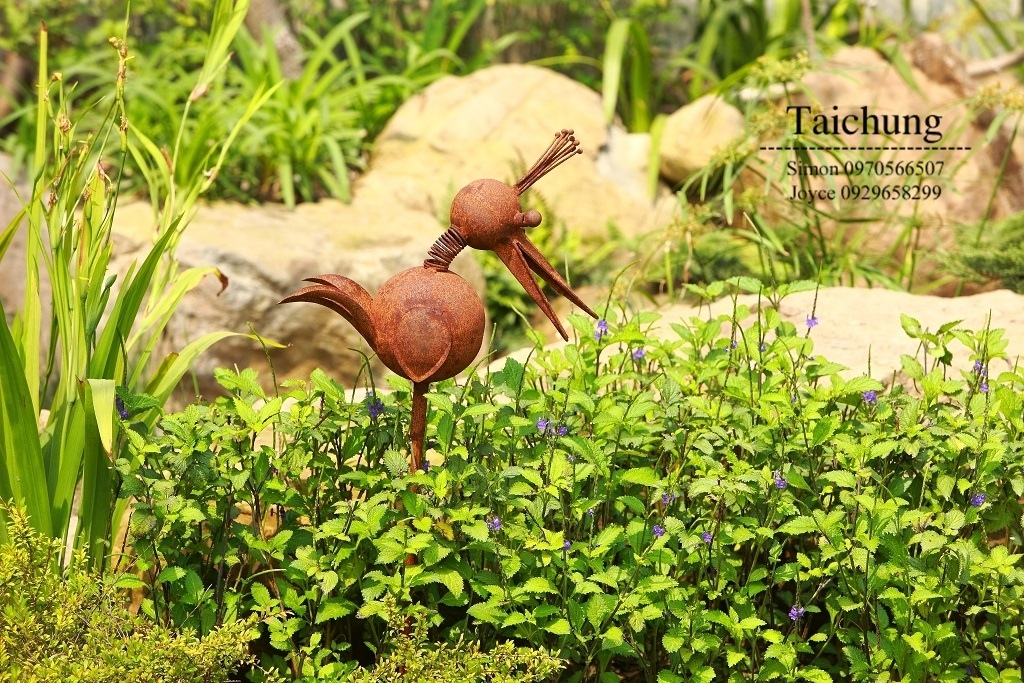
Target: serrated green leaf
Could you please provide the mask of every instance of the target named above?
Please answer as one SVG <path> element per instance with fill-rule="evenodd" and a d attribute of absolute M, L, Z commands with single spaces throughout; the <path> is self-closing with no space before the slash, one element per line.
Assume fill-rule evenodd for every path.
<path fill-rule="evenodd" d="M 320 605 L 315 622 L 317 624 L 333 619 L 338 619 L 347 616 L 353 612 L 355 608 L 355 604 L 351 601 L 343 598 L 330 598 L 323 601 Z"/>
<path fill-rule="evenodd" d="M 786 522 L 777 529 L 777 533 L 792 534 L 799 534 L 819 532 L 818 526 L 812 517 L 801 515 Z"/>
<path fill-rule="evenodd" d="M 123 589 L 132 590 L 146 587 L 146 583 L 142 579 L 135 575 L 131 574 L 123 574 L 118 577 L 114 583 L 115 587 L 119 589 Z"/>
<path fill-rule="evenodd" d="M 464 581 L 460 573 L 454 569 L 445 569 L 443 570 L 437 570 L 436 573 L 441 580 L 454 597 L 461 597 L 464 590 Z"/>
<path fill-rule="evenodd" d="M 803 679 L 815 683 L 833 683 L 833 680 L 830 674 L 823 670 L 815 667 L 798 667 L 797 672 L 798 676 Z"/>
<path fill-rule="evenodd" d="M 477 603 L 467 608 L 467 614 L 477 620 L 492 624 L 499 625 L 503 623 L 507 616 L 500 608 L 493 604 L 489 603 Z"/>
<path fill-rule="evenodd" d="M 661 480 L 657 473 L 651 467 L 636 467 L 628 470 L 621 475 L 620 482 L 625 483 L 637 484 L 645 486 L 660 486 Z"/>
<path fill-rule="evenodd" d="M 187 572 L 183 567 L 171 566 L 163 569 L 158 575 L 156 579 L 156 584 L 169 583 L 173 583 L 179 580 L 185 576 Z"/>
<path fill-rule="evenodd" d="M 398 478 L 406 475 L 409 471 L 409 466 L 404 456 L 396 451 L 392 450 L 387 450 L 384 455 L 383 462 L 388 471 L 389 475 L 393 478 Z"/>
<path fill-rule="evenodd" d="M 487 403 L 482 403 L 480 404 L 475 404 L 470 406 L 463 412 L 461 417 L 464 418 L 493 414 L 498 409 L 494 405 Z"/>
<path fill-rule="evenodd" d="M 560 618 L 545 626 L 544 630 L 556 635 L 567 635 L 572 631 L 568 620 L 564 618 Z"/>
<path fill-rule="evenodd" d="M 688 638 L 688 634 L 682 629 L 678 627 L 673 627 L 667 631 L 663 637 L 663 645 L 666 651 L 671 654 L 676 652 L 682 648 Z"/>
<path fill-rule="evenodd" d="M 544 577 L 532 577 L 523 584 L 522 588 L 525 592 L 532 593 L 558 593 L 557 589 L 551 581 Z"/>
<path fill-rule="evenodd" d="M 590 599 L 587 601 L 585 609 L 588 620 L 595 629 L 599 627 L 603 621 L 610 615 L 616 604 L 617 600 L 615 596 L 602 593 L 592 595 Z"/>
<path fill-rule="evenodd" d="M 271 597 L 270 593 L 266 586 L 258 582 L 253 582 L 250 586 L 250 593 L 258 607 L 265 607 L 272 606 L 276 603 Z"/>
<path fill-rule="evenodd" d="M 487 541 L 489 532 L 486 522 L 483 520 L 477 520 L 470 524 L 462 524 L 461 529 L 464 534 L 476 541 L 483 542 Z"/>

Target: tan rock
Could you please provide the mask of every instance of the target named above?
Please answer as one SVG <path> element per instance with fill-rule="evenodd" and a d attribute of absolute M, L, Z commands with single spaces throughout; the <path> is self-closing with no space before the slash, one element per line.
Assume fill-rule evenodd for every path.
<path fill-rule="evenodd" d="M 718 96 L 706 95 L 682 107 L 667 117 L 662 136 L 660 150 L 660 173 L 673 183 L 682 182 L 692 174 L 706 166 L 715 154 L 744 133 L 745 117 L 734 107 Z"/>
<path fill-rule="evenodd" d="M 901 325 L 901 314 L 906 314 L 918 320 L 923 327 L 934 332 L 945 323 L 960 320 L 959 329 L 981 331 L 986 327 L 1004 329 L 1007 341 L 1006 358 L 992 360 L 989 365 L 989 377 L 994 380 L 1000 373 L 1019 366 L 1024 359 L 1024 296 L 1005 289 L 957 298 L 915 295 L 899 291 L 842 287 L 832 287 L 792 294 L 783 299 L 778 310 L 782 319 L 794 323 L 800 331 L 806 329 L 807 317 L 813 313 L 818 320 L 809 335 L 814 345 L 812 353 L 850 368 L 840 374 L 845 378 L 869 375 L 889 384 L 894 380 L 906 384 L 908 379 L 902 375 L 900 355 L 907 354 L 922 359 L 918 341 L 907 336 Z M 692 317 L 707 319 L 733 313 L 734 302 L 730 297 L 701 307 L 679 304 L 656 309 L 661 316 L 651 329 L 651 334 L 662 339 L 678 339 L 670 323 L 688 323 Z M 968 349 L 955 339 L 949 347 L 953 354 L 952 367 L 956 370 L 970 371 L 974 367 Z M 737 297 L 736 305 L 749 307 L 753 311 L 769 303 L 763 298 L 751 293 Z M 522 362 L 533 349 L 523 349 L 511 354 Z M 754 323 L 752 316 L 739 324 L 746 329 Z M 504 360 L 497 360 L 494 369 L 503 368 Z"/>
<path fill-rule="evenodd" d="M 582 144 L 583 154 L 544 178 L 533 190 L 551 211 L 546 220 L 557 218 L 585 236 L 604 238 L 609 222 L 630 236 L 664 226 L 671 218 L 675 198 L 663 187 L 654 203 L 647 197 L 646 162 L 637 162 L 645 141 L 629 137 L 620 127 L 606 128 L 599 94 L 565 76 L 541 67 L 509 64 L 490 67 L 463 77 L 445 77 L 405 103 L 394 115 L 376 141 L 369 173 L 356 185 L 355 192 L 390 194 L 405 206 L 428 207 L 445 220 L 454 193 L 469 182 L 484 176 L 514 183 L 550 143 L 556 130 L 571 127 Z"/>

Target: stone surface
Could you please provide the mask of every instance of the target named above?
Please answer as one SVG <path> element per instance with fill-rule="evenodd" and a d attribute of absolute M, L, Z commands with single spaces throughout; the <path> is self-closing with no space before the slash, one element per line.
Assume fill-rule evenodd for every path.
<path fill-rule="evenodd" d="M 741 112 L 718 96 L 707 95 L 685 105 L 667 117 L 660 144 L 660 172 L 665 178 L 674 183 L 682 182 L 695 172 L 705 167 L 715 154 L 744 133 L 745 119 Z"/>
<path fill-rule="evenodd" d="M 442 78 L 403 105 L 375 141 L 370 171 L 359 183 L 363 192 L 399 185 L 395 198 L 404 205 L 445 215 L 454 194 L 465 184 L 481 177 L 514 183 L 548 145 L 559 128 L 573 128 L 585 152 L 545 178 L 533 188 L 556 219 L 565 221 L 570 230 L 592 237 L 604 238 L 609 221 L 630 236 L 667 225 L 676 200 L 663 186 L 653 204 L 646 194 L 646 160 L 638 161 L 644 151 L 644 140 L 629 136 L 619 126 L 605 127 L 599 94 L 549 69 L 526 65 L 499 65 L 480 70 L 467 76 Z"/>
<path fill-rule="evenodd" d="M 1005 359 L 993 359 L 989 365 L 989 375 L 993 380 L 1002 372 L 1024 363 L 1024 296 L 1005 289 L 957 298 L 915 295 L 892 290 L 833 287 L 818 290 L 816 305 L 814 291 L 793 294 L 782 300 L 779 312 L 782 318 L 795 324 L 800 331 L 806 329 L 806 318 L 813 312 L 820 322 L 809 331 L 814 347 L 813 353 L 850 368 L 840 374 L 846 378 L 870 374 L 888 385 L 894 381 L 907 384 L 901 369 L 900 354 L 921 357 L 917 342 L 906 335 L 901 326 L 900 315 L 904 313 L 918 320 L 924 328 L 934 331 L 947 322 L 962 320 L 959 328 L 977 331 L 984 329 L 991 315 L 990 327 L 1005 329 L 1008 342 Z M 659 338 L 678 339 L 670 323 L 687 323 L 692 317 L 707 318 L 733 313 L 733 299 L 725 298 L 700 308 L 682 304 L 656 309 L 663 317 L 652 326 L 651 333 Z M 970 370 L 974 365 L 965 346 L 955 339 L 951 344 L 954 369 Z M 736 303 L 756 310 L 759 304 L 758 295 L 740 295 Z M 524 361 L 531 350 L 525 349 L 511 354 Z M 500 369 L 505 361 L 498 359 L 494 369 Z"/>

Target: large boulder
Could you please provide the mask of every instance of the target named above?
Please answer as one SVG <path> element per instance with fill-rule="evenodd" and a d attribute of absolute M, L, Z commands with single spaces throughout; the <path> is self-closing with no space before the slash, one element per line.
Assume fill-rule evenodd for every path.
<path fill-rule="evenodd" d="M 793 323 L 801 330 L 806 329 L 808 317 L 813 314 L 818 321 L 809 331 L 815 354 L 848 367 L 840 375 L 846 378 L 869 375 L 887 383 L 910 384 L 902 372 L 901 355 L 906 354 L 921 359 L 920 342 L 907 336 L 901 325 L 901 313 L 916 318 L 924 328 L 933 332 L 946 323 L 960 321 L 958 328 L 979 331 L 986 328 L 1006 330 L 1006 358 L 991 360 L 988 369 L 990 379 L 1019 366 L 1024 357 L 1024 296 L 1007 290 L 1000 290 L 956 298 L 916 295 L 900 291 L 843 287 L 831 287 L 791 294 L 784 298 L 777 309 L 782 319 Z M 705 320 L 722 315 L 731 315 L 734 309 L 733 298 L 726 297 L 708 305 L 676 304 L 655 309 L 661 316 L 649 332 L 660 339 L 679 339 L 671 323 L 687 324 L 694 316 Z M 956 339 L 950 343 L 953 369 L 969 371 L 974 367 L 968 349 Z M 771 304 L 756 294 L 736 296 L 735 304 L 755 311 Z M 533 350 L 524 349 L 511 355 L 523 361 Z M 752 317 L 740 323 L 745 329 L 752 324 Z M 501 368 L 504 360 L 497 360 L 495 368 Z M 564 342 L 557 341 L 551 346 L 560 346 Z"/>
<path fill-rule="evenodd" d="M 707 166 L 715 154 L 726 148 L 744 133 L 745 120 L 741 112 L 718 96 L 706 95 L 681 107 L 667 117 L 662 134 L 660 146 L 660 174 L 673 183 L 683 182 L 692 174 Z"/>
<path fill-rule="evenodd" d="M 444 77 L 407 102 L 393 116 L 375 142 L 369 173 L 360 182 L 363 190 L 390 192 L 398 203 L 444 215 L 455 193 L 467 183 L 484 176 L 514 183 L 549 145 L 557 129 L 572 128 L 580 142 L 584 153 L 548 175 L 530 191 L 538 193 L 549 211 L 573 230 L 595 238 L 606 237 L 609 223 L 630 236 L 665 226 L 671 218 L 676 199 L 662 186 L 653 202 L 647 193 L 646 154 L 650 143 L 645 136 L 629 136 L 618 125 L 605 126 L 599 94 L 552 70 L 526 65 L 512 64 L 488 67 L 463 77 Z"/>

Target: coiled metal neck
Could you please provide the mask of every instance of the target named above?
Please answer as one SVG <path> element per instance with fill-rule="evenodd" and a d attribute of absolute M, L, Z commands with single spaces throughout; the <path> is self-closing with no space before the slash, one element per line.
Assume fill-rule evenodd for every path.
<path fill-rule="evenodd" d="M 432 268 L 439 271 L 448 269 L 452 261 L 467 245 L 461 234 L 453 227 L 449 227 L 434 243 L 428 251 L 428 257 L 424 262 L 424 267 Z"/>

